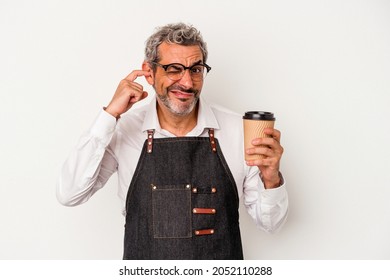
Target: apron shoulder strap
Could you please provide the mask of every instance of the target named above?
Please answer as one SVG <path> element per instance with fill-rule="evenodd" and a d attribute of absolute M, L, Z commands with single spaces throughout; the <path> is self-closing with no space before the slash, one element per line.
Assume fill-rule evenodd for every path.
<path fill-rule="evenodd" d="M 216 146 L 217 148 L 214 136 L 214 130 L 213 128 L 209 128 L 209 132 L 208 130 L 209 136 L 211 147 L 213 152 L 216 153 L 217 149 L 216 150 Z"/>
<path fill-rule="evenodd" d="M 147 153 L 152 153 L 153 145 L 153 140 L 154 130 L 147 130 L 148 135 L 147 144 Z"/>

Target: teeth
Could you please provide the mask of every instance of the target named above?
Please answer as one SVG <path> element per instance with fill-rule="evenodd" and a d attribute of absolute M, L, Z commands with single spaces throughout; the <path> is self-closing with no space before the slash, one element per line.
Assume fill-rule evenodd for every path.
<path fill-rule="evenodd" d="M 192 95 L 192 93 L 183 92 L 173 91 L 172 92 L 173 94 L 186 95 Z"/>

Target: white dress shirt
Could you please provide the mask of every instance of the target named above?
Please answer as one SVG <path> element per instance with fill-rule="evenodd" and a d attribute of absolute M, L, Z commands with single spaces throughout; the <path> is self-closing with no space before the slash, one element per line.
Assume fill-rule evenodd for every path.
<path fill-rule="evenodd" d="M 150 102 L 137 108 L 132 108 L 118 120 L 102 109 L 91 128 L 81 137 L 77 146 L 71 153 L 63 166 L 57 186 L 57 197 L 60 203 L 67 206 L 74 206 L 85 202 L 97 191 L 102 188 L 113 173 L 118 171 L 118 194 L 123 206 L 123 214 L 125 214 L 125 204 L 127 192 L 138 162 L 143 144 L 147 137 L 147 129 L 155 129 L 154 138 L 176 137 L 169 132 L 161 128 L 158 119 L 156 107 L 156 96 Z M 252 167 L 247 166 L 244 159 L 243 133 L 242 116 L 219 106 L 210 106 L 200 97 L 197 126 L 185 136 L 193 136 L 208 137 L 208 128 L 215 128 L 215 136 L 218 140 L 222 151 L 235 180 L 239 196 L 243 198 L 244 205 L 258 227 L 268 232 L 276 232 L 286 220 L 288 208 L 288 198 L 285 184 L 277 188 L 271 189 L 265 189 L 259 175 L 259 170 L 256 166 Z"/>

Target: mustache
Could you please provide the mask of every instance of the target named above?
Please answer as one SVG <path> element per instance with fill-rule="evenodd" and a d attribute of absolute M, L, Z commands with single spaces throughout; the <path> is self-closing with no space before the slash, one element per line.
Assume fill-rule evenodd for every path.
<path fill-rule="evenodd" d="M 191 88 L 187 89 L 182 87 L 178 85 L 172 85 L 167 88 L 167 91 L 177 90 L 180 91 L 187 93 L 193 94 L 196 95 L 200 92 L 199 91 L 193 88 Z"/>

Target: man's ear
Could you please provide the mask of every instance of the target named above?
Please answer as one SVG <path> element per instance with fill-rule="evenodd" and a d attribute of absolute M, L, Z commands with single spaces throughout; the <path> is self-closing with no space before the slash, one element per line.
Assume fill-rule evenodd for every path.
<path fill-rule="evenodd" d="M 150 85 L 154 85 L 154 74 L 153 70 L 148 62 L 144 61 L 142 65 L 142 70 L 145 71 L 150 72 L 150 76 L 145 77 L 145 78 Z"/>

